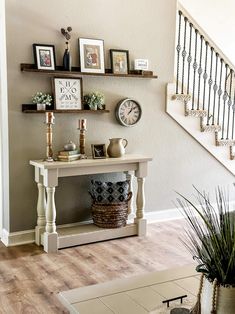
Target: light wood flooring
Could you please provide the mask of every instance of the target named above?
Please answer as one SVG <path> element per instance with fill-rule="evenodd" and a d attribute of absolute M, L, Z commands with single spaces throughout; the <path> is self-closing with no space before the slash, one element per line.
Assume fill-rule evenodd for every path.
<path fill-rule="evenodd" d="M 148 225 L 148 235 L 142 238 L 136 237 L 125 238 L 81 246 L 60 250 L 58 254 L 47 254 L 39 247 L 33 244 L 7 248 L 0 243 L 0 313 L 8 314 L 17 313 L 38 313 L 42 314 L 61 313 L 68 313 L 58 300 L 56 294 L 62 291 L 93 284 L 109 281 L 113 279 L 128 277 L 141 274 L 148 272 L 159 271 L 187 265 L 193 262 L 192 258 L 178 238 L 184 236 L 183 229 L 185 224 L 184 220 L 175 220 L 156 223 Z"/>

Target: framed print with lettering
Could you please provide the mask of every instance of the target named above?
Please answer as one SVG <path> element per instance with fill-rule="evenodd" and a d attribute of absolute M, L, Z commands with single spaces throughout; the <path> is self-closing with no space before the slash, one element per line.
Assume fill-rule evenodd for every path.
<path fill-rule="evenodd" d="M 68 78 L 62 77 L 64 78 L 52 78 L 53 94 L 54 92 L 55 108 L 58 110 L 78 110 L 82 109 L 82 78 Z"/>
<path fill-rule="evenodd" d="M 37 67 L 37 69 L 42 70 L 55 70 L 56 63 L 55 60 L 55 49 L 54 45 L 34 44 L 33 43 L 33 48 L 35 63 Z"/>
<path fill-rule="evenodd" d="M 78 39 L 79 43 L 80 61 L 81 72 L 100 73 L 105 73 L 104 58 L 104 41 L 102 40 L 96 39 L 80 38 Z"/>

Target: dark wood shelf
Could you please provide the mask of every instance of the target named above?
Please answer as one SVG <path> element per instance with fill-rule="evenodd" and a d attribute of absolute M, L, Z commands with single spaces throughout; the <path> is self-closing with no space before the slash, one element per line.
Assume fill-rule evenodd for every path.
<path fill-rule="evenodd" d="M 105 73 L 89 73 L 81 72 L 79 67 L 72 67 L 72 71 L 64 71 L 62 67 L 63 66 L 58 66 L 57 65 L 56 70 L 38 70 L 34 64 L 27 64 L 23 63 L 19 66 L 21 66 L 21 71 L 24 72 L 31 72 L 54 77 L 54 76 L 58 76 L 62 77 L 64 76 L 68 77 L 89 76 L 102 76 L 115 77 L 132 78 L 153 79 L 155 79 L 159 77 L 156 75 L 148 75 L 138 74 L 138 71 L 132 71 L 131 70 L 129 74 L 113 74 L 110 69 L 105 69 Z"/>
<path fill-rule="evenodd" d="M 59 113 L 70 113 L 87 114 L 99 114 L 108 113 L 111 111 L 107 110 L 58 110 L 54 109 L 50 110 L 39 110 L 27 109 L 23 108 L 22 111 L 24 113 L 35 113 L 39 114 L 48 112 Z M 24 104 L 23 106 L 25 106 Z"/>

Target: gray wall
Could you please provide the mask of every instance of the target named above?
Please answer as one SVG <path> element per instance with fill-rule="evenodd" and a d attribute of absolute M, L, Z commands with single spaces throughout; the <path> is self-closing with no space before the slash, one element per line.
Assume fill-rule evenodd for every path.
<path fill-rule="evenodd" d="M 212 189 L 217 185 L 230 185 L 234 177 L 227 171 L 165 113 L 165 83 L 173 81 L 175 9 L 176 0 L 150 0 L 146 1 L 126 0 L 109 1 L 105 0 L 39 0 L 7 0 L 7 32 L 10 144 L 10 232 L 34 228 L 36 220 L 36 186 L 33 180 L 33 168 L 28 165 L 29 159 L 39 159 L 45 156 L 45 133 L 44 116 L 39 114 L 29 115 L 21 113 L 21 104 L 30 102 L 31 95 L 38 90 L 51 91 L 50 79 L 44 76 L 20 72 L 20 62 L 33 62 L 31 43 L 47 43 L 56 45 L 57 63 L 61 64 L 64 47 L 64 40 L 59 32 L 60 28 L 70 25 L 73 27 L 72 42 L 73 65 L 78 65 L 77 37 L 104 38 L 106 53 L 106 67 L 109 67 L 108 49 L 112 48 L 129 49 L 131 58 L 149 58 L 150 68 L 160 76 L 158 80 L 147 80 L 93 77 L 83 77 L 84 92 L 98 90 L 106 95 L 107 108 L 111 110 L 110 114 L 83 116 L 88 119 L 87 146 L 87 153 L 90 154 L 90 143 L 107 143 L 110 137 L 120 137 L 127 138 L 129 142 L 127 153 L 141 153 L 152 155 L 154 159 L 149 168 L 149 175 L 146 182 L 146 211 L 159 211 L 174 207 L 171 201 L 175 199 L 174 189 L 188 195 L 192 193 L 192 183 L 201 188 Z M 57 224 L 70 223 L 89 217 L 88 176 L 62 179 L 56 193 L 57 209 Z M 117 102 L 123 97 L 133 97 L 142 104 L 143 118 L 137 126 L 132 128 L 124 128 L 117 124 L 114 117 L 114 109 Z M 81 116 L 73 114 L 56 115 L 56 124 L 54 130 L 54 150 L 59 151 L 68 139 L 78 142 L 77 121 Z"/>

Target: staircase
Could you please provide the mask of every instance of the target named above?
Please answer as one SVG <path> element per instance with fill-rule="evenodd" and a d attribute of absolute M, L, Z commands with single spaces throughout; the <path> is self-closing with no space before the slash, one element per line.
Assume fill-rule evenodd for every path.
<path fill-rule="evenodd" d="M 183 7 L 179 5 L 178 10 L 177 27 L 175 71 L 176 77 L 175 83 L 168 84 L 167 89 L 167 113 L 192 136 L 235 176 L 235 87 L 235 67 Z"/>

